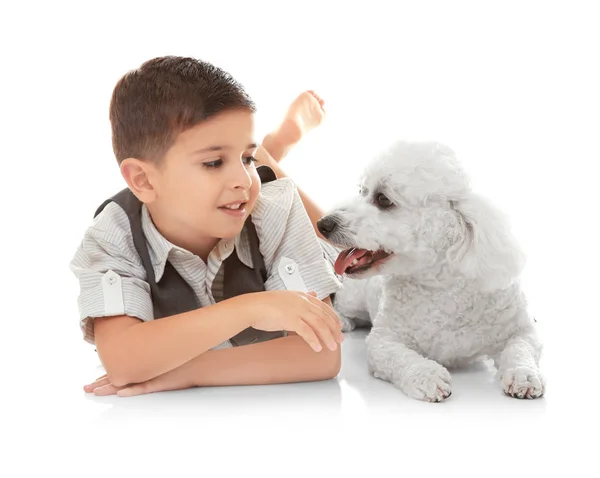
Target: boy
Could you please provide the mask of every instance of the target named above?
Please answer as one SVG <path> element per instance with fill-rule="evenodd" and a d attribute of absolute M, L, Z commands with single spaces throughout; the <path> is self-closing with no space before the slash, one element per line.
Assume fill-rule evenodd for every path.
<path fill-rule="evenodd" d="M 115 394 L 122 396 L 200 386 L 262 384 L 320 380 L 336 377 L 340 367 L 341 326 L 328 297 L 342 287 L 314 230 L 322 212 L 286 178 L 277 161 L 318 121 L 323 101 L 308 91 L 293 103 L 283 124 L 257 147 L 253 135 L 254 104 L 242 88 L 229 74 L 210 64 L 190 58 L 164 57 L 151 60 L 122 77 L 115 87 L 111 101 L 110 114 L 115 155 L 131 195 L 129 203 L 138 202 L 141 208 L 136 216 L 114 202 L 105 203 L 86 232 L 70 266 L 80 283 L 80 318 L 85 340 L 94 344 L 107 374 L 83 389 L 100 395 Z M 158 315 L 156 287 L 164 275 L 178 275 L 192 291 L 199 306 L 181 313 Z M 249 274 L 264 260 L 265 281 L 258 292 L 226 294 L 227 283 L 239 291 L 249 287 L 246 280 L 224 272 L 224 264 L 232 260 Z M 132 232 L 134 219 L 139 218 L 149 257 L 145 267 Z M 279 177 L 261 184 L 254 154 Z M 260 245 L 252 249 L 252 233 Z"/>

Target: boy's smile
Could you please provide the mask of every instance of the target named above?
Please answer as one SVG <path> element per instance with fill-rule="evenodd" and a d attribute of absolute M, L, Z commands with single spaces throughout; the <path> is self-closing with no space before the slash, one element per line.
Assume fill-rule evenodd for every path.
<path fill-rule="evenodd" d="M 223 212 L 234 217 L 241 218 L 245 218 L 246 212 L 246 208 L 247 200 L 240 202 L 235 202 L 224 205 L 219 207 Z"/>

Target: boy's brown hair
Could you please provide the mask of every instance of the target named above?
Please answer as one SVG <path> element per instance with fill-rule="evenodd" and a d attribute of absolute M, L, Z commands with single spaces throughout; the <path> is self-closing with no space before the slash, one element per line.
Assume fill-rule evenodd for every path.
<path fill-rule="evenodd" d="M 158 162 L 172 145 L 179 133 L 223 111 L 234 109 L 243 109 L 256 112 L 255 105 L 242 86 L 227 72 L 207 62 L 187 57 L 166 56 L 152 59 L 144 63 L 138 68 L 127 73 L 117 82 L 111 98 L 109 115 L 111 124 L 113 149 L 118 163 L 129 157 Z"/>

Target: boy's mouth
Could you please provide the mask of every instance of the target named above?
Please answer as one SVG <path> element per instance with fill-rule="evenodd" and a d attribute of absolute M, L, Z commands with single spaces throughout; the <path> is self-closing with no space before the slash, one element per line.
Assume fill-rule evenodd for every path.
<path fill-rule="evenodd" d="M 234 217 L 241 217 L 245 216 L 246 210 L 246 206 L 247 202 L 235 202 L 231 203 L 221 206 L 219 206 L 218 209 L 227 214 Z"/>

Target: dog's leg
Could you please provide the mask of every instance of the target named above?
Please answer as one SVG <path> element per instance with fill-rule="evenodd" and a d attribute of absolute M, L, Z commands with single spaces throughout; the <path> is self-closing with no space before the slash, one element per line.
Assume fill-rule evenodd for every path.
<path fill-rule="evenodd" d="M 366 322 L 370 322 L 368 308 L 366 301 L 367 297 L 365 293 L 365 287 L 367 281 L 362 282 L 357 280 L 346 279 L 341 290 L 336 293 L 333 303 L 334 308 L 338 315 L 342 326 L 342 332 L 349 332 L 353 330 L 360 324 Z"/>
<path fill-rule="evenodd" d="M 340 313 L 338 314 L 341 324 L 341 331 L 344 332 L 348 332 L 353 331 L 356 327 L 356 322 L 352 319 L 345 316 Z"/>
<path fill-rule="evenodd" d="M 539 369 L 539 363 L 542 347 L 534 331 L 530 330 L 512 337 L 507 343 L 504 349 L 493 359 L 498 370 L 501 386 L 506 394 L 515 398 L 526 398 L 530 399 L 541 397 L 545 392 L 545 379 Z"/>
<path fill-rule="evenodd" d="M 369 371 L 377 378 L 390 382 L 396 387 L 412 398 L 433 402 L 440 402 L 451 396 L 451 376 L 446 368 L 434 361 L 424 357 L 401 342 L 395 334 L 388 328 L 375 324 L 372 330 L 366 339 L 368 363 Z"/>

